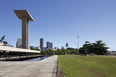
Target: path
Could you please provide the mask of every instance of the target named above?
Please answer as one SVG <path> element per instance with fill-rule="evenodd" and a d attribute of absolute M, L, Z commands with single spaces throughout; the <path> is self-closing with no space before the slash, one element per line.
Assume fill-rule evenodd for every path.
<path fill-rule="evenodd" d="M 13 61 L 15 62 L 8 61 L 4 62 L 6 61 L 1 61 L 0 64 L 0 77 L 56 77 L 56 68 L 57 70 L 56 65 L 58 56 L 57 55 L 53 55 L 55 56 L 52 56 L 48 58 L 41 61 L 21 61 L 23 62 L 19 61 Z"/>

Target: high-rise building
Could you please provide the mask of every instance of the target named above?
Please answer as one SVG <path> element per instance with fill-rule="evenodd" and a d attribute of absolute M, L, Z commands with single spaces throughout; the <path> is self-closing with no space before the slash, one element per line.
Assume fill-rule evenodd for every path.
<path fill-rule="evenodd" d="M 42 51 L 43 49 L 43 45 L 44 43 L 43 38 L 40 38 L 40 47 Z"/>
<path fill-rule="evenodd" d="M 18 38 L 16 43 L 16 47 L 19 48 L 23 47 L 22 46 L 22 39 Z"/>
<path fill-rule="evenodd" d="M 46 44 L 48 49 L 53 49 L 53 43 L 51 42 L 47 42 Z"/>

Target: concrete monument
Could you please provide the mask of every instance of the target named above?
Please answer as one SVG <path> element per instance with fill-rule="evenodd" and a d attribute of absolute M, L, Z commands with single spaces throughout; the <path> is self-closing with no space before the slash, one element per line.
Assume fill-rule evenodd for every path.
<path fill-rule="evenodd" d="M 27 10 L 14 10 L 14 11 L 18 18 L 22 20 L 22 48 L 27 49 L 28 49 L 28 21 L 34 21 L 34 20 Z"/>

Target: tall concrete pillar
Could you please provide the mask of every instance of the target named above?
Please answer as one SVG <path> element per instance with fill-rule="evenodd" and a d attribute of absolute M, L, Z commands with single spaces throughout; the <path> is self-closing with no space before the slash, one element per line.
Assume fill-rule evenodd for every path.
<path fill-rule="evenodd" d="M 22 48 L 28 49 L 28 21 L 27 17 L 22 17 Z"/>
<path fill-rule="evenodd" d="M 22 48 L 27 49 L 28 49 L 28 21 L 34 21 L 30 14 L 29 14 L 27 10 L 14 10 L 14 11 L 16 14 L 18 18 L 22 20 Z"/>

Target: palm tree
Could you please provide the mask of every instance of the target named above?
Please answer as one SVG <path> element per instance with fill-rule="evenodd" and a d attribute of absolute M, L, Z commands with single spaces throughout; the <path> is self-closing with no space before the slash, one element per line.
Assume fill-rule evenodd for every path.
<path fill-rule="evenodd" d="M 66 43 L 66 47 L 68 48 L 68 43 Z"/>

